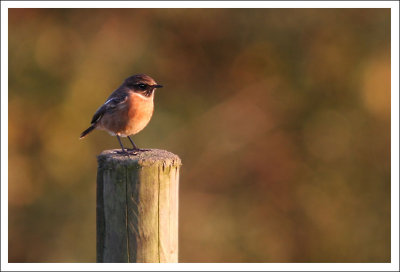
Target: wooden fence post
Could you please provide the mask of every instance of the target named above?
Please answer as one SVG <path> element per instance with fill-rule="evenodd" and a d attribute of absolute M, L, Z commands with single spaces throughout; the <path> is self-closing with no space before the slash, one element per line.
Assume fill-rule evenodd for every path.
<path fill-rule="evenodd" d="M 177 155 L 163 150 L 150 149 L 152 150 L 140 151 L 135 155 L 129 155 L 119 154 L 120 150 L 111 150 L 103 151 L 98 157 L 97 193 L 97 262 L 143 262 L 147 263 L 172 262 L 178 262 L 178 195 L 180 159 Z"/>

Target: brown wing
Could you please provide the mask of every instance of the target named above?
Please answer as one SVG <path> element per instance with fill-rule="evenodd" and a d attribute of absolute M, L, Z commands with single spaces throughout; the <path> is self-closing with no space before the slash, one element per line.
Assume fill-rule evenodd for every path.
<path fill-rule="evenodd" d="M 91 124 L 97 123 L 105 113 L 112 112 L 117 106 L 118 105 L 123 103 L 127 101 L 128 97 L 128 95 L 124 94 L 120 96 L 113 97 L 107 100 L 95 113 L 91 121 Z"/>

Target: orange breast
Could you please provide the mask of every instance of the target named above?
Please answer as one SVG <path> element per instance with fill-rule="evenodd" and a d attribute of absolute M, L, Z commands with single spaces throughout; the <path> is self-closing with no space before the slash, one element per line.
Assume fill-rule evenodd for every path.
<path fill-rule="evenodd" d="M 124 131 L 122 131 L 122 136 L 135 134 L 139 132 L 146 127 L 150 120 L 152 116 L 154 108 L 153 99 L 153 95 L 149 97 L 145 97 L 136 93 L 132 93 L 128 100 L 129 105 L 128 110 L 128 118 L 126 127 Z"/>
<path fill-rule="evenodd" d="M 105 130 L 109 132 L 113 135 L 117 135 L 125 137 L 131 135 L 135 134 L 141 131 L 149 122 L 152 116 L 154 107 L 153 100 L 153 96 L 145 97 L 136 93 L 131 93 L 128 98 L 126 102 L 119 105 L 117 107 L 114 111 L 105 114 L 100 121 L 98 128 Z"/>

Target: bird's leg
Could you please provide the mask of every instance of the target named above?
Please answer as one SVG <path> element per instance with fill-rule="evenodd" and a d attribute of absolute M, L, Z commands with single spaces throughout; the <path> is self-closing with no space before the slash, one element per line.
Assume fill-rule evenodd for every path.
<path fill-rule="evenodd" d="M 133 147 L 132 151 L 133 150 L 139 150 L 139 148 L 137 147 L 129 136 L 127 136 Z"/>
<path fill-rule="evenodd" d="M 125 153 L 126 152 L 123 146 L 119 136 L 117 135 L 116 135 L 120 145 L 122 149 L 122 152 Z"/>

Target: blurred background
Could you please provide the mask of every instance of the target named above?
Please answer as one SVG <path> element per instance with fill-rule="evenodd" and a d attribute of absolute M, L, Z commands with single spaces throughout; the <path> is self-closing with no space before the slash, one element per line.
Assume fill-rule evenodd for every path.
<path fill-rule="evenodd" d="M 127 76 L 145 72 L 165 86 L 155 96 L 156 110 L 148 127 L 132 138 L 139 147 L 165 149 L 179 155 L 183 161 L 180 184 L 179 262 L 390 262 L 390 9 L 9 9 L 9 262 L 95 262 L 96 155 L 106 149 L 119 148 L 117 139 L 102 131 L 96 131 L 83 140 L 78 140 L 80 133 L 87 128 L 94 112 Z"/>

